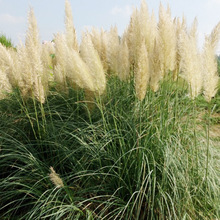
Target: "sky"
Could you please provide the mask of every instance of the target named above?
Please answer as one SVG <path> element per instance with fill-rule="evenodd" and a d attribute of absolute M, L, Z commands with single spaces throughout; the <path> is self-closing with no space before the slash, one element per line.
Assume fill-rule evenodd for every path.
<path fill-rule="evenodd" d="M 52 40 L 55 33 L 64 31 L 65 0 L 0 0 L 0 34 L 4 34 L 11 39 L 14 45 L 18 44 L 19 40 L 24 41 L 27 28 L 27 16 L 29 8 L 33 7 L 38 24 L 41 41 L 47 40 L 46 41 Z M 82 31 L 93 26 L 99 28 L 103 27 L 106 31 L 113 25 L 117 25 L 120 36 L 123 33 L 129 22 L 133 7 L 140 7 L 141 0 L 69 0 L 72 8 L 74 24 L 79 38 Z M 220 22 L 220 0 L 146 0 L 146 2 L 150 11 L 154 11 L 157 16 L 158 14 L 160 1 L 165 7 L 169 3 L 173 17 L 180 17 L 184 14 L 187 20 L 188 27 L 192 23 L 195 17 L 197 17 L 198 23 L 198 32 L 199 44 L 201 48 L 204 40 L 204 36 L 211 33 L 212 29 Z M 220 54 L 220 44 L 217 53 Z"/>

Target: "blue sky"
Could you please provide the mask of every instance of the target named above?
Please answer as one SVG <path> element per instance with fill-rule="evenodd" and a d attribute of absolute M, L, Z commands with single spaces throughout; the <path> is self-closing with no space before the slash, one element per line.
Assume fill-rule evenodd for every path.
<path fill-rule="evenodd" d="M 27 13 L 30 6 L 34 8 L 35 15 L 37 19 L 41 40 L 50 40 L 53 38 L 53 34 L 64 30 L 64 10 L 65 0 L 0 0 L 0 33 L 5 34 L 10 38 L 11 38 L 14 44 L 18 43 L 19 39 L 24 40 L 25 33 L 27 28 Z M 118 25 L 119 34 L 122 34 L 129 22 L 129 18 L 132 11 L 132 7 L 139 7 L 141 0 L 70 0 L 71 5 L 72 7 L 74 22 L 78 35 L 86 28 L 93 26 L 100 28 L 109 29 L 111 25 Z M 146 0 L 150 11 L 153 9 L 156 15 L 158 12 L 160 1 L 165 7 L 167 3 L 169 3 L 173 17 L 177 16 L 181 17 L 183 13 L 186 16 L 188 25 L 190 25 L 195 17 L 197 17 L 199 24 L 199 41 L 201 45 L 205 34 L 209 34 L 213 28 L 220 20 L 220 0 Z M 220 46 L 218 51 L 220 54 Z"/>

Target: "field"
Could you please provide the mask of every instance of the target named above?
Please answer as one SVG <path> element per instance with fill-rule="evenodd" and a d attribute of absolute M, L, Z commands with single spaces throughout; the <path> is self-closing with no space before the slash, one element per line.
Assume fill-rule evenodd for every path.
<path fill-rule="evenodd" d="M 0 44 L 0 98 L 0 220 L 26 219 L 80 219 L 117 219 L 130 220 L 163 219 L 220 219 L 220 86 L 219 81 L 220 65 L 214 52 L 220 37 L 220 23 L 214 28 L 212 33 L 206 40 L 203 53 L 198 60 L 196 49 L 196 21 L 188 31 L 183 20 L 178 27 L 177 19 L 171 22 L 170 11 L 160 7 L 160 19 L 154 36 L 155 40 L 150 43 L 147 33 L 153 33 L 147 29 L 144 33 L 145 40 L 140 40 L 143 33 L 136 30 L 144 30 L 145 25 L 139 23 L 144 15 L 154 23 L 152 16 L 147 16 L 146 4 L 143 0 L 140 11 L 135 10 L 128 28 L 120 39 L 114 26 L 109 32 L 94 30 L 90 33 L 84 33 L 80 47 L 75 39 L 75 34 L 69 2 L 66 0 L 66 32 L 55 36 L 54 42 L 43 45 L 38 41 L 37 25 L 32 8 L 29 13 L 29 26 L 25 44 L 15 48 L 10 44 Z M 176 47 L 172 46 L 173 40 L 165 46 L 162 41 L 176 35 Z M 174 24 L 173 29 L 164 25 L 165 21 Z M 136 33 L 136 41 L 132 40 Z M 151 25 L 152 30 L 157 26 Z"/>

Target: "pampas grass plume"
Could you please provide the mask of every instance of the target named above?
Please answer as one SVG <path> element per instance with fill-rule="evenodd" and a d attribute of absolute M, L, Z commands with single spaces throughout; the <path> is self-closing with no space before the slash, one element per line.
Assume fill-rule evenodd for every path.
<path fill-rule="evenodd" d="M 139 55 L 136 72 L 135 73 L 135 87 L 137 96 L 140 101 L 142 101 L 145 97 L 148 84 L 150 76 L 149 71 L 149 60 L 147 51 L 146 46 L 144 41 L 143 41 L 139 54 Z"/>
<path fill-rule="evenodd" d="M 67 82 L 66 78 L 67 78 L 66 62 L 67 60 L 67 49 L 68 51 L 65 35 L 61 33 L 57 33 L 59 34 L 56 34 L 54 39 L 55 47 L 55 60 L 54 75 L 54 79 L 57 84 L 56 87 L 57 90 L 60 91 L 67 93 L 68 93 Z"/>
<path fill-rule="evenodd" d="M 208 38 L 210 38 L 210 42 L 212 47 L 214 51 L 216 51 L 220 38 L 220 21 L 214 28 L 212 32 L 211 33 L 210 37 Z"/>
<path fill-rule="evenodd" d="M 121 80 L 128 80 L 130 77 L 130 71 L 129 54 L 129 50 L 127 44 L 125 40 L 122 40 L 122 41 L 119 47 L 118 65 L 118 76 L 120 79 Z"/>
<path fill-rule="evenodd" d="M 89 34 L 88 33 L 84 33 L 82 36 L 82 41 L 80 47 L 80 54 L 82 58 L 89 68 L 90 69 L 91 77 L 93 81 L 95 88 L 96 92 L 100 95 L 105 91 L 106 85 L 106 78 L 105 73 L 103 68 L 102 63 L 99 56 L 97 51 L 95 49 L 91 40 L 91 38 Z"/>
<path fill-rule="evenodd" d="M 173 21 L 171 17 L 170 9 L 168 8 L 167 12 L 162 5 L 163 4 L 160 4 L 159 13 L 159 21 L 158 25 L 159 29 L 159 35 L 161 39 L 161 53 L 163 54 L 164 64 L 163 70 L 164 68 L 163 75 L 164 75 L 168 73 L 168 71 L 172 71 L 175 69 L 176 63 L 176 49 L 177 51 L 176 42 L 176 32 L 175 27 L 173 23 Z"/>
<path fill-rule="evenodd" d="M 5 98 L 7 97 L 6 92 L 9 93 L 12 91 L 12 87 L 5 72 L 0 69 L 0 100 Z"/>
<path fill-rule="evenodd" d="M 94 47 L 97 51 L 101 60 L 103 67 L 103 68 L 106 73 L 108 68 L 107 57 L 107 32 L 105 32 L 102 28 L 100 31 L 96 28 L 93 27 L 91 33 L 90 31 L 90 36 Z"/>
<path fill-rule="evenodd" d="M 75 51 L 79 51 L 79 48 L 77 40 L 76 31 L 73 23 L 73 19 L 71 7 L 69 0 L 66 0 L 65 3 L 65 26 L 66 30 L 65 37 L 66 35 L 66 40 L 68 47 L 77 50 Z"/>
<path fill-rule="evenodd" d="M 108 31 L 107 40 L 107 55 L 108 69 L 110 74 L 118 74 L 118 61 L 119 43 L 119 39 L 118 30 L 116 26 L 113 27 L 112 26 L 109 32 Z"/>
<path fill-rule="evenodd" d="M 160 47 L 161 49 L 159 38 L 156 38 L 154 42 L 154 48 L 153 53 L 150 58 L 151 62 L 151 66 L 150 64 L 151 69 L 150 84 L 150 89 L 151 87 L 152 91 L 157 92 L 159 88 L 159 83 L 162 78 L 163 62 L 164 64 L 163 59 L 164 58 L 163 56 L 160 52 Z"/>
<path fill-rule="evenodd" d="M 67 78 L 69 85 L 76 89 L 77 89 L 77 87 L 91 91 L 95 92 L 96 90 L 93 79 L 91 75 L 89 67 L 86 64 L 82 59 L 80 56 L 80 55 L 76 50 L 69 48 L 67 48 L 67 57 L 66 64 Z"/>
<path fill-rule="evenodd" d="M 220 21 L 215 27 L 210 35 L 206 37 L 204 46 L 203 51 L 203 82 L 204 96 L 207 101 L 209 101 L 214 97 L 217 92 L 218 82 L 219 82 L 219 78 L 217 70 L 217 61 L 215 53 L 218 43 L 220 39 Z"/>
<path fill-rule="evenodd" d="M 0 42 L 0 67 L 2 67 L 7 75 L 7 77 L 10 83 L 13 87 L 16 87 L 18 85 L 18 81 L 19 77 L 17 77 L 18 74 L 16 72 L 17 62 L 17 53 L 13 50 L 15 49 L 7 48 L 3 45 Z"/>
<path fill-rule="evenodd" d="M 29 91 L 28 93 L 33 93 L 35 97 L 39 102 L 44 103 L 45 101 L 45 92 L 47 85 L 48 87 L 47 77 L 43 77 L 43 67 L 41 59 L 41 44 L 39 39 L 39 35 L 36 18 L 35 17 L 33 9 L 31 8 L 28 15 L 28 28 L 25 41 L 25 47 L 23 53 L 24 53 L 22 57 L 23 57 L 24 64 L 23 75 L 23 80 L 26 81 L 28 77 L 29 79 L 27 82 L 31 83 L 26 85 L 27 86 Z M 21 90 L 23 89 L 21 86 Z"/>
<path fill-rule="evenodd" d="M 198 50 L 197 43 L 194 32 L 191 32 L 192 35 L 188 34 L 184 31 L 182 31 L 181 34 L 179 46 L 180 55 L 181 57 L 180 66 L 181 72 L 182 70 L 181 76 L 187 81 L 189 85 L 190 95 L 193 99 L 200 94 L 202 87 L 202 80 L 203 82 L 202 75 L 202 70 L 201 55 Z"/>

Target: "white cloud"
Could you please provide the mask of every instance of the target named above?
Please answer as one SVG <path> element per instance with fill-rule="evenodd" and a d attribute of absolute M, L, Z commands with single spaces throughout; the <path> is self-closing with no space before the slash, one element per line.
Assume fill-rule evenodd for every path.
<path fill-rule="evenodd" d="M 208 7 L 208 9 L 214 9 L 219 10 L 220 2 L 220 0 L 207 0 L 205 3 L 205 7 Z"/>
<path fill-rule="evenodd" d="M 0 14 L 0 23 L 5 24 L 17 24 L 22 23 L 26 20 L 22 17 L 20 16 L 15 16 L 8 14 Z"/>
<path fill-rule="evenodd" d="M 219 5 L 220 5 L 220 0 L 212 0 L 213 3 Z"/>
<path fill-rule="evenodd" d="M 132 6 L 128 5 L 127 5 L 123 7 L 120 7 L 116 6 L 111 10 L 111 14 L 116 15 L 130 16 L 132 12 Z"/>

